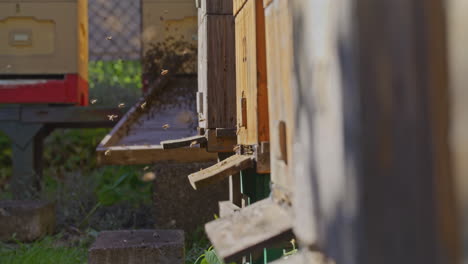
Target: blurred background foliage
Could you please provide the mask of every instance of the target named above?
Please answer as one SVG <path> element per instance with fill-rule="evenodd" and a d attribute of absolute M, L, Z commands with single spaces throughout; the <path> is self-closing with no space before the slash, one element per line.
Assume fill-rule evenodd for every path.
<path fill-rule="evenodd" d="M 97 230 L 127 228 L 149 228 L 153 227 L 151 212 L 152 182 L 142 182 L 141 177 L 144 172 L 142 166 L 113 166 L 97 167 L 95 148 L 110 129 L 57 129 L 46 138 L 44 144 L 44 163 L 42 197 L 56 202 L 57 206 L 59 228 L 78 227 L 83 229 L 90 228 Z M 141 78 L 142 72 L 141 62 L 137 60 L 126 61 L 120 60 L 112 61 L 93 61 L 89 63 L 89 85 L 90 99 L 97 99 L 96 106 L 117 107 L 121 102 L 130 107 L 141 96 L 142 86 Z M 10 140 L 4 134 L 0 134 L 0 199 L 10 198 L 8 180 L 11 176 L 12 168 Z"/>
<path fill-rule="evenodd" d="M 152 182 L 143 182 L 142 175 L 153 168 L 146 166 L 97 166 L 95 149 L 99 143 L 111 129 L 99 129 L 57 129 L 46 138 L 44 144 L 42 191 L 42 198 L 55 202 L 57 209 L 57 224 L 58 234 L 30 244 L 0 244 L 0 263 L 35 263 L 38 258 L 43 259 L 45 263 L 86 263 L 87 249 L 100 230 L 133 229 L 154 228 L 152 197 Z M 117 61 L 95 61 L 89 63 L 89 84 L 90 100 L 97 100 L 96 106 L 116 107 L 123 102 L 128 107 L 134 104 L 142 94 L 142 67 L 140 61 Z M 9 138 L 0 132 L 0 199 L 11 198 L 8 182 L 12 172 L 11 147 Z M 206 254 L 209 244 L 203 229 L 201 228 L 192 234 L 186 234 L 186 264 L 192 264 Z"/>

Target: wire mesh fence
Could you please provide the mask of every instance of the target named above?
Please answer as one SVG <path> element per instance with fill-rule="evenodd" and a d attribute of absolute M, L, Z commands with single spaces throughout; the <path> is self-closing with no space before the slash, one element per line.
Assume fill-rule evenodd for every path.
<path fill-rule="evenodd" d="M 104 61 L 115 60 L 136 60 L 140 58 L 141 52 L 141 25 L 142 23 L 141 0 L 88 0 L 89 28 L 89 57 L 91 61 L 106 60 Z"/>

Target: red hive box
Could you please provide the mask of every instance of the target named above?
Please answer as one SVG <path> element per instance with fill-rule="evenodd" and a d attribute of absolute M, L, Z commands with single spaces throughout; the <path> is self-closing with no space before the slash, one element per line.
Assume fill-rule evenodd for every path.
<path fill-rule="evenodd" d="M 87 105 L 88 99 L 88 45 L 87 0 L 65 0 L 61 1 L 39 0 L 31 2 L 22 2 L 7 0 L 0 0 L 0 103 L 38 103 Z"/>

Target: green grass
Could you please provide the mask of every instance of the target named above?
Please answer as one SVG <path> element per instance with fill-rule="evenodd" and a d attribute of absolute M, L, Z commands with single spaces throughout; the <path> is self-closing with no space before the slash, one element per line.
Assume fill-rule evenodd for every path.
<path fill-rule="evenodd" d="M 0 263 L 17 264 L 80 264 L 87 263 L 87 248 L 84 246 L 72 247 L 55 245 L 55 242 L 60 238 L 56 237 L 47 237 L 31 244 L 24 244 L 17 242 L 17 245 L 0 244 Z"/>

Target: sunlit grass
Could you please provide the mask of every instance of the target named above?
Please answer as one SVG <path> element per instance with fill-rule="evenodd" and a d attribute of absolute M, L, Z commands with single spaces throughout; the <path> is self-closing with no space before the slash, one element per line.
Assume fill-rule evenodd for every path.
<path fill-rule="evenodd" d="M 54 243 L 58 238 L 56 237 L 47 237 L 39 241 L 29 244 L 18 243 L 17 245 L 4 244 L 0 244 L 0 263 L 17 264 L 78 264 L 87 263 L 87 251 L 86 247 L 75 247 L 59 246 Z"/>

